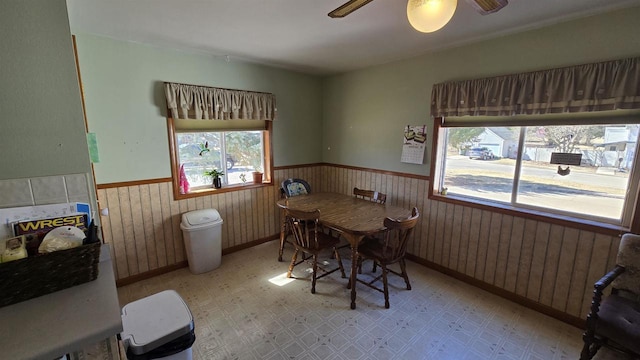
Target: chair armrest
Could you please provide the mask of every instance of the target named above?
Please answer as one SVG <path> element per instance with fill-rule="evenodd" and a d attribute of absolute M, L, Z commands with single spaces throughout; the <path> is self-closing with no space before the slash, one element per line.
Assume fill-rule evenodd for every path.
<path fill-rule="evenodd" d="M 625 268 L 617 264 L 616 267 L 610 271 L 594 284 L 593 298 L 591 303 L 590 312 L 587 317 L 587 331 L 592 334 L 593 334 L 597 320 L 604 289 L 612 283 L 614 279 L 624 272 Z"/>
<path fill-rule="evenodd" d="M 586 344 L 588 340 L 593 342 L 595 338 L 595 332 L 599 317 L 598 313 L 600 309 L 600 306 L 604 289 L 612 283 L 614 279 L 624 272 L 625 268 L 616 264 L 615 268 L 610 271 L 594 284 L 593 296 L 589 313 L 586 320 L 586 330 L 583 337 Z"/>
<path fill-rule="evenodd" d="M 625 268 L 619 265 L 616 265 L 616 267 L 610 271 L 594 284 L 595 291 L 597 291 L 601 293 L 604 289 L 612 283 L 615 278 L 616 278 L 625 271 Z"/>

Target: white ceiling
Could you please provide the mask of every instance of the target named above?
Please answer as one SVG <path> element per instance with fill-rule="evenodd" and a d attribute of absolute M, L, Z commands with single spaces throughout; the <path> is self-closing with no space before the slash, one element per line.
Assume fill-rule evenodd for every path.
<path fill-rule="evenodd" d="M 431 34 L 419 33 L 410 26 L 406 17 L 406 0 L 375 0 L 341 20 L 329 18 L 327 14 L 347 0 L 67 0 L 70 23 L 73 32 L 83 32 L 152 45 L 215 55 L 224 59 L 250 61 L 312 74 L 333 74 L 407 58 L 429 52 L 599 13 L 639 5 L 640 0 L 509 0 L 509 5 L 497 13 L 483 16 L 478 13 L 464 0 L 458 0 L 458 7 L 451 21 L 443 29 Z"/>

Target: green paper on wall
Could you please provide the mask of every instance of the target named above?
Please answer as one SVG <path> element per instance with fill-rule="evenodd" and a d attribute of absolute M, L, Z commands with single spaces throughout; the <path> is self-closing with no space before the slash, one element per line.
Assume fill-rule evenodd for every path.
<path fill-rule="evenodd" d="M 87 133 L 87 140 L 90 157 L 91 162 L 94 163 L 98 163 L 99 161 L 99 156 L 97 144 L 97 138 L 95 133 Z"/>

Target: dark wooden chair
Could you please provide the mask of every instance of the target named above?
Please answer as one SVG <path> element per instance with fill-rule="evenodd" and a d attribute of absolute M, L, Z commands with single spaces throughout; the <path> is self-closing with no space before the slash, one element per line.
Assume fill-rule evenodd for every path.
<path fill-rule="evenodd" d="M 615 267 L 595 283 L 591 308 L 586 321 L 586 330 L 583 335 L 584 346 L 579 360 L 591 360 L 602 346 L 630 355 L 634 358 L 640 358 L 640 235 L 630 234 L 623 234 L 619 248 Z M 603 298 L 604 290 L 611 284 L 611 294 Z"/>
<path fill-rule="evenodd" d="M 290 229 L 294 236 L 294 251 L 287 275 L 288 279 L 292 276 L 292 272 L 295 266 L 307 261 L 311 261 L 313 271 L 311 293 L 315 293 L 316 280 L 326 276 L 340 269 L 342 278 L 346 277 L 340 256 L 336 249 L 339 239 L 329 235 L 321 231 L 318 221 L 320 214 L 319 210 L 308 212 L 289 209 L 285 209 L 286 217 Z M 318 255 L 323 251 L 329 249 L 334 253 L 339 266 L 332 269 L 327 269 L 318 266 Z M 303 254 L 303 259 L 297 262 L 297 256 L 301 251 Z M 318 270 L 324 271 L 319 277 L 317 274 Z M 311 255 L 305 259 L 304 254 Z"/>
<path fill-rule="evenodd" d="M 365 190 L 354 187 L 353 192 L 353 194 L 355 197 L 371 201 L 381 204 L 385 204 L 386 202 L 386 194 L 378 192 L 379 191 L 369 190 Z"/>
<path fill-rule="evenodd" d="M 311 193 L 311 188 L 309 184 L 305 180 L 296 178 L 290 178 L 282 181 L 280 189 L 280 198 L 287 198 L 304 194 L 308 194 Z M 282 261 L 282 257 L 285 243 L 290 241 L 287 240 L 290 232 L 283 209 L 283 218 L 281 226 L 281 235 L 279 252 L 278 257 L 278 261 Z"/>
<path fill-rule="evenodd" d="M 406 269 L 405 258 L 407 243 L 409 237 L 417 223 L 419 218 L 419 214 L 418 210 L 415 206 L 412 210 L 412 215 L 406 219 L 395 219 L 387 218 L 384 220 L 385 232 L 382 241 L 368 241 L 360 245 L 358 248 L 356 261 L 361 262 L 368 259 L 372 260 L 381 267 L 382 271 L 380 275 L 370 281 L 366 281 L 356 278 L 357 281 L 373 289 L 383 292 L 385 299 L 385 309 L 390 307 L 389 301 L 388 282 L 387 276 L 389 272 L 402 277 L 405 281 L 407 290 L 412 290 Z M 398 263 L 400 267 L 400 272 L 392 270 L 387 266 Z M 383 285 L 382 289 L 373 284 L 382 279 Z M 353 284 L 349 283 L 348 288 Z"/>

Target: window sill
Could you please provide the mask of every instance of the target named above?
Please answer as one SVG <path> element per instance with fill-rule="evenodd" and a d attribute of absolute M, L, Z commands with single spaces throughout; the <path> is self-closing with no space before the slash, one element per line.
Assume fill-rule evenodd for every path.
<path fill-rule="evenodd" d="M 265 182 L 257 184 L 251 183 L 230 185 L 224 186 L 220 189 L 210 188 L 205 188 L 192 191 L 186 194 L 174 193 L 175 200 L 179 200 L 192 198 L 205 196 L 216 195 L 229 192 L 240 191 L 264 187 L 273 186 L 274 183 L 265 181 Z"/>
<path fill-rule="evenodd" d="M 550 213 L 529 209 L 516 207 L 506 204 L 502 204 L 459 196 L 453 195 L 443 195 L 434 193 L 429 196 L 430 200 L 440 201 L 499 213 L 514 216 L 545 222 L 558 225 L 576 228 L 582 230 L 613 236 L 619 236 L 631 230 L 622 226 L 591 220 L 577 218 L 564 215 Z"/>

